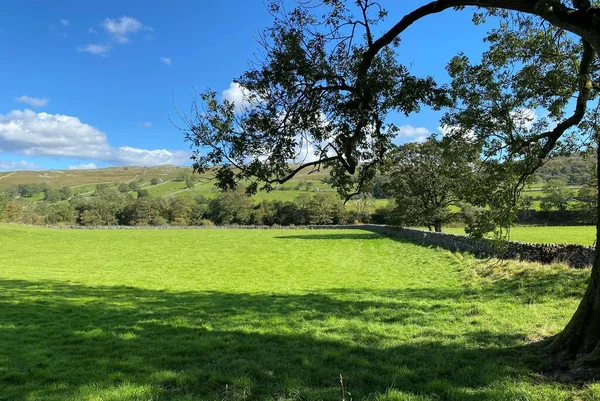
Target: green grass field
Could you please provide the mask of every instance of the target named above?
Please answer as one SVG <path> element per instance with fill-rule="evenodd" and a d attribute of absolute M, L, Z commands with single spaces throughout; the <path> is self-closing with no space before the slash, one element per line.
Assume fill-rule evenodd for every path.
<path fill-rule="evenodd" d="M 347 392 L 345 400 L 598 400 L 600 384 L 560 384 L 544 376 L 545 360 L 530 343 L 558 332 L 572 314 L 583 292 L 588 271 L 528 264 L 487 265 L 468 256 L 427 248 L 360 230 L 56 230 L 0 224 L 0 400 L 341 400 L 340 374 Z"/>
<path fill-rule="evenodd" d="M 510 229 L 510 239 L 515 241 L 537 243 L 552 243 L 575 244 L 586 245 L 590 246 L 594 245 L 596 234 L 596 226 L 517 226 Z M 464 234 L 464 228 L 444 228 L 443 232 L 454 234 Z"/>

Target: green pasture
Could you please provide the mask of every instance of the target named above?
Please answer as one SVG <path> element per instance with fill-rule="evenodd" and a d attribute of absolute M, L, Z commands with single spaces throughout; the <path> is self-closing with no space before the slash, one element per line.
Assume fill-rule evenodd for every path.
<path fill-rule="evenodd" d="M 510 229 L 510 240 L 535 243 L 552 243 L 575 244 L 586 245 L 590 246 L 594 245 L 596 234 L 596 226 L 517 226 Z M 454 228 L 444 228 L 444 232 L 455 234 L 465 234 L 464 229 L 460 227 Z"/>
<path fill-rule="evenodd" d="M 583 293 L 589 271 L 531 264 L 481 262 L 469 256 L 430 248 L 360 230 L 141 230 L 58 230 L 0 224 L 0 400 L 342 400 L 544 400 L 598 400 L 600 384 L 562 383 L 543 373 L 548 365 L 536 342 L 559 331 L 569 319 Z M 340 374 L 346 393 L 342 395 Z"/>

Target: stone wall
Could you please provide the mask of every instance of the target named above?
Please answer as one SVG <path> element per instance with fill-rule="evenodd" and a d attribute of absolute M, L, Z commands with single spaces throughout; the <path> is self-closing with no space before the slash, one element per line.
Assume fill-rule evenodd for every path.
<path fill-rule="evenodd" d="M 363 228 L 379 233 L 404 238 L 421 244 L 436 246 L 453 251 L 469 252 L 479 256 L 512 259 L 548 264 L 553 263 L 565 263 L 572 267 L 579 268 L 587 267 L 592 265 L 595 257 L 595 247 L 565 244 L 543 244 L 525 243 L 513 241 L 497 241 L 485 239 L 478 240 L 465 236 L 386 226 L 372 225 L 367 225 Z"/>

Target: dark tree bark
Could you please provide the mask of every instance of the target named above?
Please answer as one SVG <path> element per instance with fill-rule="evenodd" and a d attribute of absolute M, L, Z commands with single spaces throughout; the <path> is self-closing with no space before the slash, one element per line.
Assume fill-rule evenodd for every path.
<path fill-rule="evenodd" d="M 600 219 L 596 221 L 596 254 L 586 292 L 574 315 L 561 333 L 557 335 L 549 347 L 552 353 L 565 359 L 577 359 L 578 363 L 598 368 L 600 364 L 600 253 L 597 246 L 600 242 Z M 600 162 L 600 152 L 596 151 L 597 162 Z M 600 190 L 600 175 L 597 180 L 597 185 Z M 596 211 L 600 212 L 600 202 L 598 202 Z M 597 136 L 597 140 L 600 146 L 600 136 Z"/>

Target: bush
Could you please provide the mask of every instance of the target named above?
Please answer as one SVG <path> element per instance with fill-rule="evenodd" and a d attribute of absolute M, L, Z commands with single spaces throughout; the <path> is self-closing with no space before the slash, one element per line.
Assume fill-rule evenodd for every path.
<path fill-rule="evenodd" d="M 187 178 L 185 181 L 186 189 L 190 189 L 194 187 L 196 184 L 196 180 L 195 180 L 191 178 Z"/>
<path fill-rule="evenodd" d="M 70 187 L 63 187 L 59 189 L 59 191 L 61 196 L 61 200 L 67 200 L 71 198 L 73 194 L 72 195 L 72 191 Z"/>
<path fill-rule="evenodd" d="M 44 200 L 45 202 L 49 202 L 51 203 L 61 201 L 61 194 L 59 190 L 56 189 L 52 189 L 47 191 L 44 193 Z"/>
<path fill-rule="evenodd" d="M 22 218 L 23 212 L 23 208 L 21 204 L 14 201 L 10 201 L 5 204 L 4 213 L 5 219 L 10 222 L 20 222 Z"/>
<path fill-rule="evenodd" d="M 133 181 L 128 184 L 129 190 L 130 191 L 132 191 L 137 192 L 139 189 L 140 191 L 140 183 L 137 181 Z"/>
<path fill-rule="evenodd" d="M 57 203 L 49 206 L 45 214 L 45 223 L 48 224 L 66 223 L 70 224 L 75 221 L 74 211 L 72 207 L 67 203 Z"/>

